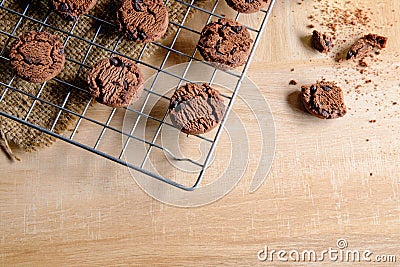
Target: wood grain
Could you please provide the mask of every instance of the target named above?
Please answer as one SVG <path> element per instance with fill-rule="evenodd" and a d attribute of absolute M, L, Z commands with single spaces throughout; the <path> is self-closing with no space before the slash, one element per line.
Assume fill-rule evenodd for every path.
<path fill-rule="evenodd" d="M 369 67 L 367 73 L 371 83 L 365 83 L 365 78 L 352 63 L 345 62 L 339 65 L 332 59 L 308 49 L 303 37 L 310 33 L 308 15 L 313 14 L 317 16 L 316 1 L 278 1 L 256 53 L 248 75 L 258 86 L 271 107 L 276 123 L 276 153 L 271 172 L 262 187 L 253 194 L 248 193 L 248 186 L 257 164 L 254 159 L 250 161 L 244 177 L 231 193 L 215 203 L 198 208 L 188 209 L 172 207 L 152 199 L 133 182 L 127 169 L 75 147 L 59 141 L 51 147 L 29 154 L 16 151 L 22 162 L 11 162 L 5 157 L 0 157 L 0 262 L 5 266 L 96 266 L 125 265 L 206 266 L 222 264 L 233 266 L 278 265 L 279 262 L 270 263 L 257 261 L 257 252 L 266 245 L 273 249 L 312 249 L 319 251 L 336 246 L 337 239 L 345 237 L 351 249 L 368 249 L 377 254 L 394 254 L 400 262 L 400 144 L 398 139 L 400 131 L 400 105 L 392 105 L 396 101 L 400 103 L 399 59 L 400 43 L 398 39 L 400 29 L 397 15 L 400 10 L 400 2 L 387 0 L 373 1 L 352 0 L 355 6 L 364 8 L 367 3 L 371 9 L 373 25 L 364 29 L 389 36 L 389 44 L 379 57 L 379 63 Z M 342 119 L 331 121 L 319 120 L 307 114 L 298 100 L 299 86 L 323 78 L 336 81 L 344 87 L 346 102 L 351 111 Z M 193 38 L 182 38 L 175 46 L 187 53 Z M 249 114 L 249 109 L 239 100 L 234 112 Z M 249 131 L 249 139 L 256 152 L 258 133 Z M 102 107 L 97 106 L 89 114 L 103 120 Z M 209 176 L 217 175 L 221 168 L 217 163 L 208 172 Z M 241 17 L 249 22 L 258 23 L 259 15 Z M 230 11 L 222 0 L 219 11 L 228 15 Z M 244 122 L 249 129 L 255 125 L 250 119 Z M 300 85 L 288 86 L 290 79 L 295 79 Z M 342 5 L 341 1 L 321 1 L 325 3 Z M 81 127 L 82 136 L 93 129 Z M 325 261 L 332 266 L 342 266 L 343 263 Z M 223 157 L 228 151 L 221 149 L 216 152 Z M 195 25 L 204 18 L 196 15 Z M 354 89 L 357 84 L 362 84 L 359 93 Z M 308 263 L 295 264 L 305 267 Z M 175 64 L 183 59 L 175 58 Z M 355 40 L 350 38 L 346 44 Z"/>

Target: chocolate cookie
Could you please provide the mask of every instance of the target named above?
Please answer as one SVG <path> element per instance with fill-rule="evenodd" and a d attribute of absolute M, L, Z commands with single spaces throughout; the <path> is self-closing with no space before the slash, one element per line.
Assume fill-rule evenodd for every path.
<path fill-rule="evenodd" d="M 62 17 L 65 19 L 72 20 L 72 21 L 76 20 L 80 16 L 87 13 L 88 11 L 94 7 L 97 1 L 98 0 L 52 0 L 52 5 L 53 3 L 54 8 L 60 15 Z"/>
<path fill-rule="evenodd" d="M 382 49 L 386 47 L 387 42 L 387 38 L 385 37 L 374 34 L 368 34 L 356 41 L 351 47 L 347 54 L 347 59 L 351 59 L 353 58 L 355 59 L 364 57 L 370 53 L 375 49 Z"/>
<path fill-rule="evenodd" d="M 217 90 L 213 89 L 208 83 L 200 84 L 188 83 L 177 90 L 171 98 L 169 110 L 172 123 L 183 132 L 189 134 L 202 134 L 210 131 L 220 123 L 225 113 L 225 107 L 223 99 Z"/>
<path fill-rule="evenodd" d="M 343 116 L 347 113 L 347 109 L 344 100 L 342 89 L 333 82 L 328 82 L 322 81 L 310 86 L 302 86 L 302 100 L 305 107 L 309 113 L 317 117 L 324 119 L 331 119 L 338 118 Z"/>
<path fill-rule="evenodd" d="M 200 39 L 197 46 L 201 55 L 207 61 L 218 63 L 228 67 L 237 67 L 245 64 L 249 56 L 251 49 L 251 43 L 253 42 L 248 31 L 244 26 L 237 22 L 226 18 L 220 18 L 217 22 L 213 22 L 205 26 L 202 31 Z"/>
<path fill-rule="evenodd" d="M 97 102 L 113 107 L 124 107 L 129 105 L 132 100 L 136 100 L 139 98 L 142 91 L 143 77 L 135 62 L 119 56 L 115 56 L 110 58 L 106 58 L 98 62 L 93 68 L 88 78 L 89 89 L 93 97 Z"/>
<path fill-rule="evenodd" d="M 241 13 L 252 13 L 257 12 L 267 5 L 270 1 L 271 0 L 225 0 L 228 5 L 233 9 Z"/>
<path fill-rule="evenodd" d="M 141 43 L 146 43 L 154 41 L 162 37 L 165 33 L 167 29 L 169 20 L 168 19 L 168 12 L 163 0 L 122 0 L 122 1 L 116 15 L 117 17 L 117 23 L 121 31 L 123 31 L 128 39 Z"/>
<path fill-rule="evenodd" d="M 312 44 L 315 49 L 322 53 L 328 53 L 332 45 L 332 40 L 330 37 L 315 30 L 314 29 L 312 36 Z"/>
<path fill-rule="evenodd" d="M 25 33 L 16 40 L 13 44 L 10 53 L 11 64 L 18 75 L 25 80 L 32 82 L 39 83 L 50 80 L 59 74 L 63 68 L 65 61 L 64 48 L 59 38 L 56 36 L 46 32 L 31 31 Z"/>

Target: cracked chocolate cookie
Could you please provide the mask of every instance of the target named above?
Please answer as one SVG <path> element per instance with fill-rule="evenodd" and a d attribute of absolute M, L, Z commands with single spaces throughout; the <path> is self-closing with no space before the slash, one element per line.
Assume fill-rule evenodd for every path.
<path fill-rule="evenodd" d="M 94 99 L 98 102 L 115 108 L 128 106 L 131 102 L 138 99 L 142 91 L 143 77 L 135 62 L 119 56 L 115 56 L 110 58 L 106 58 L 98 62 L 93 68 L 88 78 L 89 89 Z"/>
<path fill-rule="evenodd" d="M 330 37 L 315 30 L 314 29 L 312 36 L 312 44 L 315 49 L 322 53 L 328 53 L 332 45 L 332 40 Z"/>
<path fill-rule="evenodd" d="M 59 15 L 65 19 L 74 21 L 80 17 L 81 15 L 85 14 L 96 5 L 97 0 L 52 0 L 52 3 L 55 10 Z"/>
<path fill-rule="evenodd" d="M 351 47 L 347 54 L 347 59 L 355 59 L 362 58 L 369 54 L 370 53 L 375 49 L 382 49 L 386 47 L 387 42 L 387 38 L 376 34 L 368 34 L 356 41 Z"/>
<path fill-rule="evenodd" d="M 25 33 L 14 42 L 10 51 L 10 60 L 13 67 L 17 74 L 26 81 L 38 83 L 50 80 L 56 76 L 62 71 L 65 61 L 64 48 L 59 38 L 56 36 L 46 32 L 31 31 Z"/>
<path fill-rule="evenodd" d="M 141 43 L 146 43 L 154 41 L 162 37 L 165 33 L 167 29 L 169 21 L 167 8 L 162 0 L 122 0 L 116 15 L 117 19 L 117 23 L 121 31 L 123 31 L 126 37 L 131 40 Z"/>
<path fill-rule="evenodd" d="M 216 127 L 221 121 L 225 113 L 225 107 L 223 99 L 217 90 L 212 88 L 208 83 L 200 84 L 188 83 L 178 89 L 171 98 L 169 109 L 171 121 L 177 127 L 184 133 L 193 135 L 207 133 Z"/>
<path fill-rule="evenodd" d="M 233 9 L 241 13 L 254 13 L 259 11 L 266 6 L 271 1 L 269 0 L 225 0 L 228 5 Z"/>
<path fill-rule="evenodd" d="M 329 82 L 321 81 L 309 86 L 301 86 L 302 91 L 301 93 L 302 101 L 305 107 L 309 113 L 317 117 L 324 119 L 333 119 L 337 118 L 342 117 L 347 113 L 347 109 L 344 100 L 344 96 L 341 88 L 337 86 L 334 82 Z"/>
<path fill-rule="evenodd" d="M 197 46 L 201 55 L 206 61 L 218 63 L 224 66 L 234 68 L 245 64 L 249 56 L 251 49 L 252 40 L 248 31 L 244 26 L 237 22 L 226 18 L 222 18 L 215 22 L 212 22 L 205 26 L 202 31 L 200 39 Z"/>

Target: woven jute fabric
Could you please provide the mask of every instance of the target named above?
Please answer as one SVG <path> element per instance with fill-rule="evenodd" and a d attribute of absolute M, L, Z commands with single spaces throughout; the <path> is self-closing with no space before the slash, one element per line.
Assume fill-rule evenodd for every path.
<path fill-rule="evenodd" d="M 52 27 L 43 26 L 39 23 L 3 9 L 0 10 L 0 46 L 2 50 L 0 60 L 0 81 L 19 90 L 6 89 L 5 85 L 0 85 L 0 110 L 41 127 L 60 134 L 74 126 L 79 117 L 51 105 L 63 106 L 67 110 L 80 114 L 91 99 L 88 92 L 78 88 L 86 88 L 86 78 L 90 69 L 86 66 L 92 66 L 100 59 L 110 56 L 111 52 L 101 47 L 119 52 L 136 59 L 142 50 L 142 45 L 123 39 L 119 42 L 121 35 L 117 30 L 114 19 L 118 1 L 112 0 L 99 0 L 89 16 L 82 16 L 74 28 L 74 23 L 63 20 L 53 11 L 50 3 L 46 0 L 29 1 L 13 0 L 6 0 L 3 6 L 23 14 L 35 20 L 44 22 Z M 44 84 L 29 83 L 14 75 L 13 71 L 7 58 L 13 39 L 8 35 L 19 36 L 24 32 L 31 30 L 41 30 L 56 34 L 64 43 L 66 40 L 65 52 L 68 59 L 62 72 L 57 78 L 59 81 L 52 80 Z M 32 151 L 39 147 L 48 146 L 54 142 L 54 138 L 38 130 L 0 115 L 0 126 L 1 136 L 10 142 L 27 151 Z M 187 6 L 174 0 L 170 0 L 167 5 L 170 21 L 181 24 L 187 11 Z M 161 42 L 168 45 L 178 28 L 170 24 L 166 34 Z M 144 51 L 143 58 L 148 57 L 156 52 L 159 47 L 153 44 L 149 44 Z M 201 7 L 208 0 L 200 0 L 195 3 Z M 102 23 L 90 16 L 102 19 L 108 23 Z M 80 38 L 88 40 L 97 45 L 92 45 Z M 193 14 L 193 8 L 187 18 L 188 20 Z M 81 66 L 78 62 L 83 62 L 85 66 Z M 68 83 L 74 85 L 69 87 Z M 67 33 L 72 32 L 72 36 Z"/>

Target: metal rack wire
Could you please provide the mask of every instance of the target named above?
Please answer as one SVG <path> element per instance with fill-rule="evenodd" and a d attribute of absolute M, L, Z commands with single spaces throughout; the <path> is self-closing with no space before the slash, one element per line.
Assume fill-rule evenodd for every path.
<path fill-rule="evenodd" d="M 38 30 L 50 29 L 66 35 L 64 46 L 69 42 L 72 37 L 88 45 L 83 57 L 80 61 L 74 59 L 67 56 L 66 60 L 79 65 L 78 73 L 85 69 L 90 69 L 95 62 L 87 62 L 92 49 L 102 49 L 112 54 L 123 56 L 135 61 L 140 67 L 144 66 L 155 71 L 155 77 L 149 87 L 144 89 L 146 96 L 142 106 L 136 109 L 127 106 L 124 112 L 137 114 L 137 118 L 128 132 L 111 125 L 117 109 L 111 109 L 106 121 L 102 122 L 86 115 L 90 108 L 92 99 L 89 97 L 81 113 L 69 109 L 66 105 L 70 98 L 73 91 L 78 91 L 88 95 L 87 90 L 76 81 L 70 82 L 57 77 L 52 79 L 69 90 L 60 104 L 50 102 L 41 97 L 46 84 L 42 83 L 36 94 L 31 94 L 12 85 L 17 76 L 13 75 L 8 82 L 0 80 L 0 87 L 4 88 L 0 96 L 0 102 L 4 100 L 4 96 L 10 91 L 18 93 L 28 97 L 33 101 L 24 117 L 19 117 L 0 109 L 0 115 L 21 123 L 47 134 L 72 144 L 154 178 L 187 191 L 191 191 L 198 187 L 211 160 L 223 128 L 247 71 L 275 1 L 271 0 L 266 8 L 258 13 L 263 15 L 257 28 L 251 27 L 242 22 L 247 29 L 255 35 L 253 47 L 247 62 L 240 72 L 226 70 L 214 69 L 213 74 L 209 82 L 212 84 L 217 71 L 221 71 L 235 78 L 237 82 L 232 94 L 224 95 L 228 102 L 226 113 L 215 135 L 211 138 L 199 135 L 195 137 L 209 143 L 209 149 L 204 161 L 200 162 L 190 158 L 180 158 L 165 147 L 155 143 L 164 125 L 175 127 L 166 121 L 168 110 L 165 111 L 161 118 L 157 118 L 148 113 L 144 112 L 146 104 L 151 96 L 155 96 L 170 100 L 166 96 L 153 91 L 153 86 L 161 74 L 171 75 L 179 80 L 176 89 L 183 83 L 191 81 L 185 77 L 190 65 L 193 61 L 212 66 L 211 64 L 203 61 L 196 56 L 197 48 L 193 47 L 193 52 L 189 54 L 175 49 L 175 44 L 184 30 L 200 36 L 200 31 L 187 25 L 186 20 L 191 10 L 206 14 L 207 18 L 203 26 L 214 19 L 224 17 L 216 12 L 220 0 L 215 1 L 210 10 L 196 5 L 195 0 L 187 2 L 180 0 L 165 0 L 168 1 L 175 1 L 184 6 L 186 10 L 181 23 L 169 22 L 177 29 L 169 45 L 158 42 L 151 43 L 166 52 L 159 67 L 142 60 L 148 45 L 144 45 L 138 57 L 134 58 L 128 55 L 120 53 L 117 49 L 123 37 L 121 36 L 115 43 L 111 49 L 97 42 L 98 35 L 103 27 L 107 26 L 116 27 L 111 21 L 91 15 L 84 15 L 98 23 L 97 29 L 91 39 L 76 35 L 74 31 L 80 20 L 75 21 L 69 31 L 55 27 L 47 22 L 50 15 L 48 13 L 42 21 L 27 15 L 33 1 L 27 1 L 22 11 L 5 6 L 6 0 L 0 0 L 0 10 L 20 17 L 10 33 L 0 29 L 0 36 L 8 38 L 1 50 L 0 60 L 9 60 L 5 52 L 12 40 L 17 38 L 16 33 L 24 19 L 38 26 Z M 188 186 L 174 181 L 157 173 L 148 170 L 144 167 L 153 149 L 157 149 L 167 154 L 176 161 L 184 161 L 198 166 L 200 170 L 194 183 Z M 51 127 L 45 128 L 29 121 L 30 114 L 38 102 L 44 103 L 58 110 Z M 123 136 L 125 141 L 118 155 L 112 155 L 99 149 L 99 145 L 103 142 L 107 142 L 104 135 L 108 130 Z M 77 134 L 85 121 L 89 122 L 98 126 L 102 129 L 92 146 L 75 139 Z M 133 164 L 123 159 L 127 149 L 132 140 L 146 144 L 148 148 L 140 164 Z M 139 125 L 138 120 L 143 117 L 159 124 L 153 136 L 149 140 L 133 135 Z M 62 112 L 67 113 L 77 118 L 75 125 L 69 135 L 58 133 L 54 130 Z M 169 72 L 164 68 L 172 54 L 185 58 L 188 64 L 182 75 L 178 75 Z M 235 20 L 239 20 L 241 13 L 236 13 Z"/>

